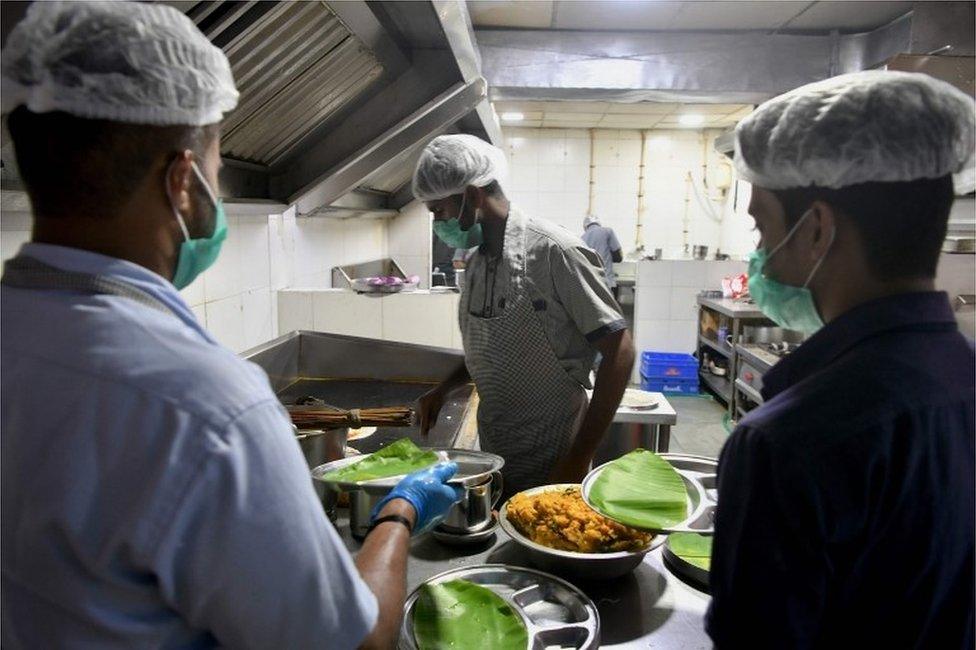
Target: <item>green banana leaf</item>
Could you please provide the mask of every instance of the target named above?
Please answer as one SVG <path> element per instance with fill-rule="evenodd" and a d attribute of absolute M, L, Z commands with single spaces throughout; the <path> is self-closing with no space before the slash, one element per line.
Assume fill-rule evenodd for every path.
<path fill-rule="evenodd" d="M 421 450 L 409 438 L 403 438 L 385 447 L 357 462 L 339 469 L 327 473 L 322 477 L 326 480 L 349 482 L 357 482 L 402 475 L 425 468 L 438 462 L 439 458 L 435 452 Z"/>
<path fill-rule="evenodd" d="M 521 618 L 506 601 L 489 589 L 465 580 L 454 580 L 433 585 L 427 584 L 422 586 L 413 614 L 414 635 L 419 650 L 463 650 L 471 648 L 486 650 L 526 650 L 528 646 L 528 632 Z"/>
<path fill-rule="evenodd" d="M 674 533 L 668 536 L 667 544 L 673 553 L 687 562 L 706 571 L 710 571 L 712 544 L 712 536 L 707 536 L 694 533 Z"/>
<path fill-rule="evenodd" d="M 646 530 L 662 530 L 672 527 L 686 519 L 688 515 L 687 491 L 683 480 L 669 463 L 652 452 L 642 449 L 637 449 L 609 463 L 599 474 L 589 491 L 588 500 L 597 512 L 623 524 Z"/>

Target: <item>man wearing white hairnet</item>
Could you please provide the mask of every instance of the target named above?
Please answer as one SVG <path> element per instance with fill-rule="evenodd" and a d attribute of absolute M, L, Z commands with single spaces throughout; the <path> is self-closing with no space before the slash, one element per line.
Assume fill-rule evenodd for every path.
<path fill-rule="evenodd" d="M 504 193 L 506 163 L 502 151 L 471 135 L 449 135 L 436 138 L 423 150 L 413 177 L 413 192 L 433 212 L 435 234 L 455 248 L 479 247 L 468 262 L 458 315 L 465 353 L 465 365 L 420 400 L 422 430 L 428 429 L 436 418 L 448 390 L 473 378 L 480 397 L 478 415 L 480 447 L 505 457 L 505 494 L 552 482 L 578 482 L 584 477 L 597 447 L 612 419 L 630 376 L 634 353 L 627 325 L 605 282 L 599 257 L 566 230 L 525 215 L 511 205 Z M 597 350 L 604 356 L 596 377 L 592 401 L 588 406 L 585 390 Z"/>
<path fill-rule="evenodd" d="M 602 224 L 597 216 L 591 214 L 584 217 L 582 241 L 598 254 L 602 262 L 606 282 L 615 298 L 619 300 L 617 281 L 613 267 L 613 263 L 623 261 L 621 246 L 613 229 Z"/>
<path fill-rule="evenodd" d="M 448 463 L 405 478 L 382 503 L 355 564 L 325 516 L 287 418 L 262 371 L 219 345 L 198 322 L 178 292 L 215 261 L 228 227 L 218 192 L 219 121 L 238 101 L 227 58 L 182 13 L 161 4 L 36 2 L 13 31 L 2 54 L 2 103 L 34 215 L 32 239 L 6 266 L 0 283 L 2 480 L 2 645 L 6 648 L 232 647 L 236 648 L 391 647 L 397 637 L 405 593 L 405 567 L 411 529 L 423 530 L 446 512 L 458 495 L 444 482 L 456 470 Z"/>
<path fill-rule="evenodd" d="M 761 238 L 750 262 L 749 291 L 761 310 L 779 325 L 811 334 L 806 343 L 763 376 L 763 405 L 742 419 L 722 450 L 718 472 L 718 500 L 710 578 L 712 597 L 706 628 L 718 648 L 827 648 L 846 647 L 972 649 L 974 641 L 974 345 L 959 332 L 947 294 L 934 290 L 934 280 L 953 196 L 952 174 L 960 171 L 974 150 L 974 102 L 950 85 L 919 74 L 872 71 L 841 76 L 801 88 L 763 104 L 736 128 L 735 164 L 742 177 L 754 185 L 749 209 Z"/>

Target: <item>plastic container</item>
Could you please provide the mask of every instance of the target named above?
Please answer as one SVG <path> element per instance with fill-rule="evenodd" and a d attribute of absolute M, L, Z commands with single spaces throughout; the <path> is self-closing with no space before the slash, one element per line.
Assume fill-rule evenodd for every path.
<path fill-rule="evenodd" d="M 669 381 L 675 379 L 693 379 L 697 382 L 699 364 L 696 358 L 689 354 L 646 351 L 641 354 L 640 375 L 644 378 L 654 380 L 661 379 Z"/>
<path fill-rule="evenodd" d="M 693 395 L 699 393 L 699 381 L 697 376 L 692 378 L 650 378 L 641 376 L 641 389 L 650 392 L 656 392 L 675 395 Z"/>

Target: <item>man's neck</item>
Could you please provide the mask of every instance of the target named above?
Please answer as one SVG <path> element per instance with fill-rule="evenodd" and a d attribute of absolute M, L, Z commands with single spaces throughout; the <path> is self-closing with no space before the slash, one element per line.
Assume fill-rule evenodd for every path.
<path fill-rule="evenodd" d="M 84 250 L 135 263 L 165 278 L 172 278 L 175 256 L 172 241 L 165 238 L 162 233 L 144 232 L 136 228 L 126 231 L 127 224 L 138 224 L 139 220 L 128 218 L 89 219 L 72 217 L 35 217 L 31 241 Z"/>
<path fill-rule="evenodd" d="M 504 238 L 510 206 L 508 200 L 488 203 L 483 209 L 482 228 L 484 244 L 488 253 L 491 257 L 499 257 L 502 253 L 504 246 Z"/>
<path fill-rule="evenodd" d="M 854 308 L 872 301 L 892 296 L 911 293 L 930 292 L 935 290 L 934 279 L 910 279 L 888 282 L 878 282 L 862 285 L 850 291 L 837 295 L 826 301 L 821 306 L 821 314 L 824 322 L 830 322 Z"/>

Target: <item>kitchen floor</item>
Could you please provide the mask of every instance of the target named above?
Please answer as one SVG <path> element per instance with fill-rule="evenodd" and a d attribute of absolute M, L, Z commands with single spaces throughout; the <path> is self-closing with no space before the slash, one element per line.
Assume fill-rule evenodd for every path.
<path fill-rule="evenodd" d="M 723 419 L 727 411 L 723 405 L 710 396 L 687 397 L 667 396 L 668 400 L 677 413 L 677 423 L 671 430 L 670 451 L 717 458 L 725 441 L 729 435 L 723 424 Z"/>

